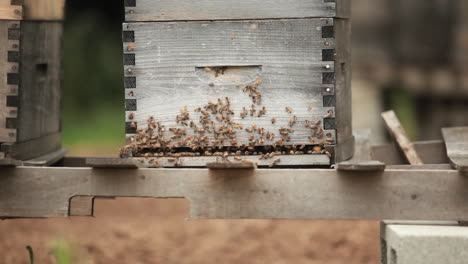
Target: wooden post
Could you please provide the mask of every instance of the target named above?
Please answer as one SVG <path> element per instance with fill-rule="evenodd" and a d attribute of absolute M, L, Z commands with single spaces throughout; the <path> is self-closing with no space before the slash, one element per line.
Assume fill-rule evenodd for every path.
<path fill-rule="evenodd" d="M 405 155 L 411 165 L 420 165 L 424 164 L 420 158 L 414 147 L 413 143 L 409 139 L 405 131 L 400 122 L 393 111 L 394 110 L 382 113 L 382 116 L 390 132 L 395 139 Z"/>

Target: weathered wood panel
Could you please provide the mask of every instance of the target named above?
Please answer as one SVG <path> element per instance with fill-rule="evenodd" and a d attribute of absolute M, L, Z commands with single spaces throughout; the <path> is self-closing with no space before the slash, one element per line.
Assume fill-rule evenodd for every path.
<path fill-rule="evenodd" d="M 446 146 L 447 150 L 447 154 L 452 165 L 456 169 L 467 174 L 468 170 L 468 127 L 455 127 L 453 128 L 443 128 L 442 131 Z"/>
<path fill-rule="evenodd" d="M 444 142 L 440 140 L 433 141 L 415 142 L 413 144 L 419 157 L 421 158 L 424 164 L 446 164 L 450 161 L 448 159 Z M 391 144 L 372 146 L 372 158 L 379 161 L 383 162 L 388 165 L 409 164 L 406 158 L 396 143 Z"/>
<path fill-rule="evenodd" d="M 18 99 L 19 76 L 18 74 L 19 70 L 20 50 L 20 27 L 21 23 L 18 21 L 0 21 L 0 143 L 7 142 L 16 142 L 17 138 L 17 109 L 19 104 Z"/>
<path fill-rule="evenodd" d="M 65 0 L 23 0 L 24 20 L 55 21 L 60 21 L 64 19 Z"/>
<path fill-rule="evenodd" d="M 208 163 L 222 162 L 226 162 L 234 164 L 240 164 L 246 162 L 250 162 L 254 163 L 260 167 L 281 167 L 294 167 L 317 166 L 330 166 L 330 158 L 324 154 L 311 154 L 307 155 L 276 155 L 275 157 L 266 159 L 260 159 L 260 155 L 239 156 L 240 160 L 236 160 L 234 156 L 230 156 L 224 159 L 221 157 L 209 156 L 172 158 L 165 157 L 143 158 L 129 158 L 125 159 L 117 158 L 88 158 L 86 164 L 88 166 L 96 168 L 144 168 L 142 167 L 150 168 L 159 167 L 172 168 L 176 167 L 201 168 L 206 168 Z M 279 160 L 278 161 L 274 163 L 275 160 Z"/>
<path fill-rule="evenodd" d="M 197 1 L 185 0 L 125 0 L 126 14 L 126 21 L 152 21 L 195 20 L 221 20 L 246 19 L 296 18 L 317 17 L 349 17 L 350 0 L 285 0 L 281 1 L 269 0 L 201 0 Z"/>
<path fill-rule="evenodd" d="M 23 13 L 22 6 L 18 5 L 12 5 L 10 0 L 2 0 L 0 3 L 0 20 L 21 20 L 23 16 Z"/>
<path fill-rule="evenodd" d="M 460 177 L 459 172 L 452 170 L 443 171 L 425 170 L 388 170 L 384 172 L 352 173 L 337 172 L 336 170 L 270 169 L 217 171 L 205 169 L 150 169 L 128 170 L 103 170 L 80 168 L 2 168 L 0 180 L 0 217 L 68 217 L 70 197 L 77 196 L 122 197 L 148 197 L 163 198 L 184 197 L 190 201 L 190 219 L 209 218 L 236 219 L 243 218 L 309 219 L 420 220 L 468 220 L 468 177 Z"/>
<path fill-rule="evenodd" d="M 343 126 L 351 121 L 348 117 L 349 100 L 349 77 L 348 66 L 344 61 L 348 54 L 339 57 L 341 70 L 347 73 L 340 77 L 339 87 L 335 88 L 334 82 L 335 62 L 335 43 L 333 25 L 333 19 L 297 19 L 293 20 L 271 20 L 204 22 L 130 23 L 124 25 L 124 48 L 126 84 L 127 122 L 136 122 L 139 128 L 145 128 L 147 117 L 152 116 L 167 127 L 178 127 L 175 118 L 181 109 L 187 106 L 192 120 L 198 120 L 200 115 L 193 110 L 219 98 L 229 97 L 235 114 L 232 119 L 246 127 L 255 125 L 275 134 L 280 139 L 278 128 L 288 126 L 288 121 L 295 115 L 298 119 L 289 144 L 308 144 L 311 133 L 302 123 L 306 120 L 314 121 L 319 120 L 326 133 L 335 140 L 335 90 L 344 95 L 339 101 L 344 104 L 341 110 Z M 248 116 L 243 119 L 239 116 L 244 106 L 249 110 L 253 100 L 236 85 L 244 85 L 252 84 L 256 78 L 261 78 L 262 106 L 266 107 L 267 113 L 260 118 Z M 205 72 L 204 67 L 227 66 L 225 73 L 217 77 L 211 72 Z M 248 143 L 249 133 L 239 130 L 237 137 L 239 143 Z M 292 115 L 285 111 L 286 105 L 293 109 Z M 350 125 L 343 133 L 350 135 Z M 276 118 L 276 123 L 272 125 L 271 118 Z M 310 103 L 312 110 L 307 109 Z"/>
<path fill-rule="evenodd" d="M 352 108 L 351 69 L 351 22 L 346 19 L 335 19 L 334 21 L 336 50 L 335 61 L 335 95 L 336 101 L 335 105 L 336 111 L 335 117 L 336 123 L 336 134 L 338 144 L 335 153 L 336 157 L 336 161 L 344 161 L 350 159 L 353 155 L 355 146 L 352 131 Z"/>
<path fill-rule="evenodd" d="M 61 144 L 61 134 L 58 132 L 52 134 L 46 135 L 42 135 L 41 137 L 26 141 L 22 142 L 10 143 L 4 143 L 0 145 L 0 151 L 5 152 L 7 157 L 16 158 L 14 159 L 23 160 L 37 158 L 46 154 L 60 150 Z"/>
<path fill-rule="evenodd" d="M 22 30 L 21 45 L 21 58 L 22 62 L 20 66 L 21 81 L 19 95 L 20 106 L 17 113 L 19 117 L 17 121 L 18 137 L 18 141 L 23 142 L 49 135 L 60 131 L 61 91 L 61 82 L 62 72 L 61 67 L 62 45 L 62 31 L 63 25 L 59 22 L 41 22 L 23 21 L 21 26 Z"/>
<path fill-rule="evenodd" d="M 382 116 L 390 133 L 397 143 L 411 165 L 420 165 L 424 164 L 416 151 L 413 143 L 409 139 L 404 128 L 397 117 L 394 111 L 389 111 L 382 113 Z"/>

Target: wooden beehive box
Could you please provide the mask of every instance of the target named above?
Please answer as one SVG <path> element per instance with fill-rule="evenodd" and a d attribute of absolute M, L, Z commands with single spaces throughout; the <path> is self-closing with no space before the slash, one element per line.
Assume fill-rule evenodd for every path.
<path fill-rule="evenodd" d="M 353 140 L 351 128 L 350 49 L 349 0 L 289 0 L 285 1 L 267 0 L 204 0 L 198 1 L 176 0 L 125 0 L 126 22 L 123 26 L 123 37 L 126 133 L 130 145 L 123 149 L 124 154 L 136 156 L 175 156 L 176 160 L 159 159 L 155 163 L 162 166 L 202 166 L 214 158 L 210 155 L 233 155 L 232 160 L 244 159 L 247 154 L 251 160 L 259 160 L 259 165 L 267 165 L 278 158 L 260 156 L 274 151 L 281 159 L 272 165 L 287 166 L 326 166 L 351 157 L 353 152 Z M 151 132 L 147 131 L 149 117 L 152 124 Z M 179 158 L 187 155 L 196 157 Z"/>
<path fill-rule="evenodd" d="M 7 157 L 20 160 L 25 160 L 38 157 L 60 149 L 60 115 L 61 81 L 62 29 L 63 8 L 64 0 L 2 0 L 0 4 L 0 146 L 1 157 Z"/>

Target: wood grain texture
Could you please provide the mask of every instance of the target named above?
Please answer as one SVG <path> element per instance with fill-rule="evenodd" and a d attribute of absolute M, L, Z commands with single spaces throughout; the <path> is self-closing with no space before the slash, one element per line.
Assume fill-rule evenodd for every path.
<path fill-rule="evenodd" d="M 246 19 L 296 18 L 319 17 L 349 17 L 350 9 L 350 0 L 338 0 L 334 1 L 314 0 L 285 0 L 281 1 L 267 0 L 201 0 L 197 1 L 185 0 L 136 0 L 136 6 L 126 6 L 126 21 L 172 21 L 176 20 L 180 21 L 193 20 L 221 20 Z"/>
<path fill-rule="evenodd" d="M 464 173 L 468 173 L 468 127 L 456 127 L 452 128 L 443 128 L 442 132 L 445 142 L 448 156 L 451 163 L 454 168 Z"/>
<path fill-rule="evenodd" d="M 0 151 L 5 152 L 8 157 L 13 158 L 19 160 L 27 160 L 37 158 L 39 158 L 44 155 L 54 152 L 59 151 L 61 147 L 61 134 L 58 132 L 52 134 L 43 136 L 32 140 L 22 142 L 12 143 L 6 143 L 0 144 Z"/>
<path fill-rule="evenodd" d="M 336 165 L 337 170 L 348 171 L 381 171 L 385 170 L 385 163 L 378 161 L 372 160 L 372 151 L 370 143 L 370 137 L 371 133 L 369 129 L 354 131 L 355 144 L 353 157 L 348 161 L 338 162 Z"/>
<path fill-rule="evenodd" d="M 47 153 L 47 154 L 31 159 L 27 160 L 23 162 L 24 166 L 34 166 L 39 167 L 50 166 L 54 165 L 65 157 L 67 150 L 63 149 L 59 149 L 59 150 Z"/>
<path fill-rule="evenodd" d="M 183 197 L 190 201 L 190 219 L 215 218 L 227 219 L 252 218 L 297 219 L 310 219 L 419 220 L 468 220 L 468 178 L 459 176 L 459 172 L 452 170 L 443 171 L 423 170 L 388 170 L 384 172 L 350 173 L 339 172 L 335 170 L 273 169 L 264 169 L 236 171 L 219 171 L 204 169 L 150 169 L 128 170 L 100 170 L 84 168 L 2 168 L 0 180 L 0 217 L 68 217 L 70 198 L 75 196 L 112 197 L 147 197 L 164 198 Z"/>
<path fill-rule="evenodd" d="M 11 5 L 9 0 L 4 0 L 0 2 L 0 20 L 21 20 L 23 16 L 23 11 L 22 6 L 15 5 Z"/>
<path fill-rule="evenodd" d="M 24 2 L 23 8 L 24 12 L 24 20 L 49 21 L 62 21 L 64 18 L 65 0 L 23 0 Z"/>
<path fill-rule="evenodd" d="M 323 84 L 323 73 L 332 73 L 336 70 L 333 61 L 323 61 L 323 49 L 334 49 L 335 43 L 333 38 L 322 39 L 322 26 L 333 26 L 333 19 L 297 19 L 293 20 L 274 20 L 160 23 L 134 23 L 124 24 L 124 31 L 134 32 L 134 42 L 124 42 L 124 54 L 135 54 L 135 66 L 129 65 L 125 66 L 126 77 L 136 77 L 136 88 L 126 90 L 126 99 L 136 99 L 137 111 L 126 111 L 127 122 L 136 122 L 139 128 L 145 128 L 147 117 L 152 116 L 167 127 L 178 127 L 174 117 L 187 105 L 192 120 L 198 120 L 200 115 L 192 110 L 211 101 L 216 102 L 218 98 L 230 97 L 233 110 L 237 113 L 232 119 L 246 127 L 256 124 L 280 138 L 278 128 L 288 126 L 288 121 L 295 115 L 299 119 L 289 144 L 308 144 L 311 131 L 302 124 L 306 120 L 323 120 L 330 109 L 333 113 L 331 117 L 335 117 L 334 107 L 324 107 L 324 94 L 334 94 L 334 83 Z M 259 118 L 248 116 L 244 119 L 239 116 L 243 107 L 249 108 L 253 103 L 248 95 L 235 85 L 251 85 L 257 77 L 263 80 L 259 88 L 262 94 L 262 106 L 267 107 L 267 114 Z M 224 74 L 217 77 L 211 72 L 205 72 L 203 68 L 216 66 L 229 66 Z M 239 143 L 248 143 L 249 132 L 239 131 L 237 137 Z M 334 129 L 329 129 L 324 131 L 334 139 L 336 133 Z M 293 109 L 292 115 L 285 111 L 286 105 Z M 134 113 L 134 120 L 127 119 L 130 112 Z M 270 122 L 273 116 L 277 121 L 275 125 Z M 309 103 L 313 106 L 312 110 L 308 110 Z M 265 145 L 273 144 L 267 141 Z M 257 113 L 260 108 L 256 106 Z M 330 88 L 328 93 L 325 88 Z"/>
<path fill-rule="evenodd" d="M 419 156 L 422 160 L 424 164 L 447 164 L 449 161 L 446 150 L 444 141 L 439 140 L 434 141 L 413 142 L 413 144 Z M 408 161 L 396 143 L 392 143 L 394 144 L 389 144 L 372 146 L 372 159 L 377 160 L 383 162 L 388 165 L 408 164 Z"/>
<path fill-rule="evenodd" d="M 17 129 L 13 124 L 17 123 L 17 106 L 18 102 L 14 105 L 8 103 L 8 97 L 17 98 L 19 84 L 8 80 L 11 74 L 18 74 L 19 70 L 19 61 L 10 61 L 8 54 L 14 51 L 17 55 L 20 51 L 20 42 L 18 34 L 12 34 L 12 32 L 19 32 L 21 23 L 18 21 L 0 21 L 0 143 L 9 143 L 17 141 Z"/>
<path fill-rule="evenodd" d="M 69 216 L 93 216 L 94 208 L 94 197 L 90 196 L 75 196 L 70 199 L 69 212 Z"/>
<path fill-rule="evenodd" d="M 415 149 L 413 143 L 409 139 L 405 131 L 400 122 L 393 111 L 383 112 L 382 116 L 391 134 L 395 139 L 411 165 L 420 165 L 424 164 Z"/>
<path fill-rule="evenodd" d="M 351 22 L 346 19 L 334 19 L 335 29 L 336 46 L 335 73 L 336 78 L 335 83 L 336 113 L 336 122 L 337 140 L 338 144 L 335 152 L 337 162 L 349 160 L 353 156 L 355 143 L 352 132 L 352 99 L 351 78 L 352 74 L 351 69 Z"/>
<path fill-rule="evenodd" d="M 166 157 L 156 158 L 129 158 L 125 159 L 117 158 L 87 158 L 86 165 L 96 168 L 126 168 L 159 167 L 172 168 L 177 167 L 202 168 L 206 168 L 208 163 L 223 162 L 223 157 L 207 156 L 201 156 L 199 157 L 190 157 L 170 158 Z M 238 164 L 246 162 L 253 162 L 259 167 L 269 167 L 274 160 L 279 158 L 281 160 L 273 167 L 290 167 L 323 166 L 330 166 L 330 158 L 324 154 L 312 154 L 308 155 L 278 155 L 273 158 L 265 159 L 260 159 L 260 155 L 254 156 L 238 156 L 243 160 L 237 161 L 234 156 L 229 156 L 226 161 L 234 164 Z"/>
<path fill-rule="evenodd" d="M 22 142 L 40 138 L 60 131 L 61 91 L 61 86 L 62 72 L 61 68 L 62 50 L 62 31 L 63 25 L 59 22 L 42 22 L 22 21 L 21 58 L 22 62 L 20 67 L 21 77 L 21 85 L 19 95 L 20 106 L 18 110 L 18 114 L 19 118 L 17 123 L 18 135 L 18 141 Z"/>

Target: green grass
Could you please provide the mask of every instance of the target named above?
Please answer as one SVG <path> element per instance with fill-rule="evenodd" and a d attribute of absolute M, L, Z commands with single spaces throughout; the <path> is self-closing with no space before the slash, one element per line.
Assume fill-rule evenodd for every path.
<path fill-rule="evenodd" d="M 124 132 L 124 115 L 123 106 L 119 108 L 111 106 L 102 106 L 85 114 L 72 111 L 64 111 L 62 125 L 62 143 L 65 148 L 71 149 L 79 145 L 102 147 L 118 147 L 123 145 L 125 141 Z"/>
<path fill-rule="evenodd" d="M 391 107 L 395 112 L 406 132 L 408 136 L 411 140 L 416 140 L 418 132 L 417 127 L 417 114 L 413 96 L 406 90 L 396 88 L 391 91 L 390 98 Z"/>

